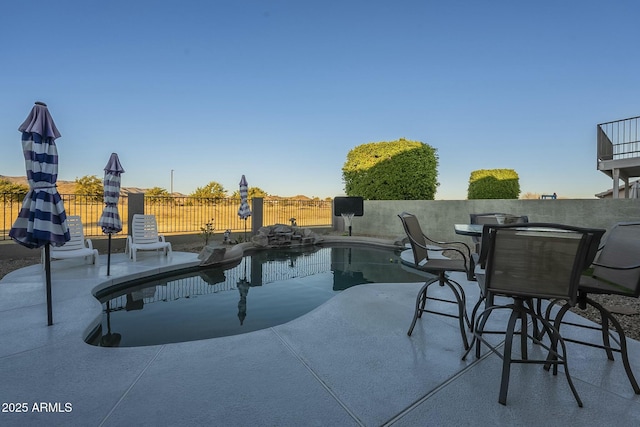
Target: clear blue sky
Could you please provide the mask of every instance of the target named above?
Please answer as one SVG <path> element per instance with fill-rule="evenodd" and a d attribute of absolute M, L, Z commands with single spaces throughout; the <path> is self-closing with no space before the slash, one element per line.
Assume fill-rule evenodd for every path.
<path fill-rule="evenodd" d="M 556 193 L 562 197 L 590 198 L 612 186 L 611 180 L 596 170 L 596 124 L 640 115 L 640 1 L 573 0 L 467 0 L 336 0 L 68 1 L 5 1 L 0 16 L 0 115 L 0 175 L 19 176 L 25 175 L 18 128 L 37 99 L 46 102 L 63 137 L 57 139 L 60 158 L 59 179 L 70 180 L 87 175 L 101 176 L 111 152 L 117 152 L 124 168 L 123 185 L 147 188 L 157 186 L 170 189 L 172 173 L 174 190 L 186 194 L 215 180 L 232 194 L 244 173 L 249 183 L 271 194 L 331 197 L 344 194 L 341 171 L 349 150 L 361 144 L 403 138 L 425 142 L 438 150 L 440 184 L 435 199 L 465 199 L 470 172 L 477 169 L 512 168 L 520 175 L 521 192 Z"/>

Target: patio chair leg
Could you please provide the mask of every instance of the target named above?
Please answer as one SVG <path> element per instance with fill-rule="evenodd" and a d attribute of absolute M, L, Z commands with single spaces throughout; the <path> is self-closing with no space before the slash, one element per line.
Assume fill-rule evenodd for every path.
<path fill-rule="evenodd" d="M 627 346 L 626 338 L 624 330 L 616 318 L 609 313 L 603 306 L 588 297 L 585 303 L 597 309 L 601 316 L 601 328 L 603 340 L 603 345 L 599 345 L 584 343 L 584 344 L 604 349 L 609 360 L 614 360 L 613 353 L 613 349 L 610 344 L 610 334 L 608 324 L 610 321 L 618 335 L 619 350 L 622 360 L 625 371 L 635 394 L 640 394 L 640 388 L 630 365 Z M 570 307 L 566 305 L 561 308 L 556 316 L 555 327 L 558 332 L 563 318 Z M 549 363 L 546 363 L 544 368 L 549 370 Z M 579 341 L 574 341 L 579 344 Z"/>
<path fill-rule="evenodd" d="M 624 367 L 635 394 L 640 394 L 640 388 L 637 382 L 630 365 L 628 355 L 626 337 L 623 329 L 618 320 L 607 311 L 598 303 L 588 298 L 587 302 L 599 311 L 603 317 L 601 321 L 603 325 L 610 321 L 613 325 L 619 337 L 619 341 L 620 351 Z M 608 357 L 612 351 L 610 346 L 606 347 Z M 609 337 L 607 331 L 607 345 L 609 342 Z M 613 360 L 613 355 L 608 359 Z"/>
<path fill-rule="evenodd" d="M 541 311 L 541 305 L 540 308 L 540 315 L 549 322 L 551 322 L 551 314 L 554 307 L 562 302 L 562 300 L 554 299 L 549 302 L 545 311 L 545 315 L 543 317 Z M 546 333 L 545 328 L 538 329 L 538 333 L 535 337 L 540 343 L 544 337 Z M 564 306 L 561 306 L 561 310 L 562 308 Z M 557 313 L 556 317 L 559 315 Z"/>
<path fill-rule="evenodd" d="M 477 312 L 485 298 L 485 297 L 481 295 L 476 303 L 473 308 L 470 321 L 471 323 L 470 332 L 474 331 L 475 324 L 475 320 L 477 315 Z"/>
<path fill-rule="evenodd" d="M 528 298 L 526 301 L 529 306 L 530 310 L 534 312 L 541 316 L 542 304 L 541 299 L 537 299 L 535 302 L 533 298 Z M 541 334 L 539 330 L 537 316 L 532 316 L 533 332 L 533 337 L 536 338 Z"/>
<path fill-rule="evenodd" d="M 421 291 L 418 296 L 419 296 L 419 301 L 420 301 L 418 314 L 417 317 L 421 319 L 422 315 L 426 309 L 427 296 L 428 288 L 433 282 L 425 286 Z"/>
<path fill-rule="evenodd" d="M 640 394 L 640 389 L 631 368 L 629 361 L 627 349 L 626 338 L 623 330 L 621 326 L 615 318 L 611 317 L 610 318 L 619 335 L 620 347 L 621 355 L 624 367 L 635 394 Z"/>
<path fill-rule="evenodd" d="M 526 307 L 523 302 L 516 300 L 508 323 L 504 345 L 503 364 L 503 368 L 499 401 L 501 404 L 506 405 L 507 394 L 508 390 L 510 371 L 510 364 L 514 362 L 527 362 L 527 356 L 513 362 L 511 355 L 513 335 L 517 318 L 525 318 L 529 315 L 536 320 L 540 321 L 546 333 L 550 336 L 551 342 L 549 349 L 549 354 L 546 360 L 539 361 L 533 360 L 528 363 L 543 363 L 547 371 L 547 366 L 554 364 L 553 374 L 557 375 L 557 367 L 560 363 L 564 366 L 565 376 L 579 408 L 584 406 L 570 376 L 566 354 L 566 344 L 556 328 L 550 324 L 547 320 L 540 316 L 536 319 L 537 315 L 535 311 Z M 559 343 L 562 350 L 562 355 L 557 351 Z M 555 322 L 559 322 L 558 317 Z M 527 337 L 521 332 L 522 336 Z"/>
<path fill-rule="evenodd" d="M 414 328 L 418 318 L 422 316 L 422 314 L 425 310 L 427 288 L 437 280 L 439 280 L 436 278 L 432 280 L 425 283 L 420 290 L 416 298 L 415 310 L 413 320 L 407 333 L 410 337 Z"/>
<path fill-rule="evenodd" d="M 583 404 L 579 395 L 573 383 L 572 379 L 570 375 L 567 361 L 566 356 L 566 346 L 562 337 L 558 336 L 558 340 L 561 345 L 563 353 L 562 357 L 565 374 L 565 376 L 572 392 L 577 402 L 579 407 L 583 407 Z"/>
<path fill-rule="evenodd" d="M 559 332 L 559 326 L 561 323 L 561 317 L 557 317 L 552 326 L 551 324 L 543 318 L 540 319 L 544 327 L 551 338 L 551 346 L 550 355 L 554 353 L 553 357 L 554 361 L 554 369 L 553 374 L 557 376 L 557 368 L 560 363 L 564 366 L 565 376 L 576 401 L 577 401 L 579 407 L 583 407 L 583 404 L 570 376 L 567 358 L 566 344 Z M 557 350 L 558 344 L 559 342 L 562 349 L 562 355 L 560 356 Z M 545 369 L 549 369 L 547 367 L 549 359 L 549 356 L 545 365 Z"/>
<path fill-rule="evenodd" d="M 499 404 L 506 405 L 509 382 L 512 347 L 513 334 L 515 327 L 516 320 L 520 317 L 520 314 L 515 307 L 510 316 L 507 327 L 504 345 L 503 364 L 501 380 L 501 385 L 499 395 Z"/>
<path fill-rule="evenodd" d="M 481 339 L 480 339 L 489 316 L 493 310 L 491 304 L 489 307 L 485 307 L 485 309 L 480 315 L 476 324 L 474 334 L 474 338 L 478 333 L 478 339 L 476 345 L 476 358 L 479 359 L 481 354 Z M 488 298 L 485 304 L 489 304 Z"/>
<path fill-rule="evenodd" d="M 486 321 L 491 312 L 494 308 L 488 307 L 477 317 L 476 323 L 473 329 L 473 337 L 468 349 L 465 352 L 462 357 L 462 360 L 466 360 L 466 358 L 472 349 L 475 347 L 476 353 L 476 358 L 479 359 L 480 357 L 482 341 L 482 335 Z"/>
<path fill-rule="evenodd" d="M 570 304 L 564 304 L 561 308 L 557 314 L 554 323 L 555 331 L 558 335 L 560 334 L 559 330 L 562 323 L 562 320 L 565 314 L 570 308 Z M 551 341 L 551 349 L 557 350 L 557 339 L 553 334 L 551 329 L 543 322 L 543 332 L 540 333 L 541 337 L 544 337 L 545 333 L 547 336 L 548 334 Z M 544 369 L 549 370 L 553 362 L 554 364 L 554 375 L 557 374 L 557 363 L 555 363 L 557 360 L 557 351 L 555 355 L 550 352 L 547 359 L 547 363 L 544 364 Z M 550 327 L 550 321 L 545 319 L 548 322 Z M 550 315 L 547 313 L 547 317 Z"/>
<path fill-rule="evenodd" d="M 522 359 L 528 359 L 528 347 L 527 343 L 528 333 L 528 319 L 526 311 L 521 311 L 520 314 L 521 331 L 520 332 L 520 339 L 521 355 Z M 535 318 L 532 320 L 535 322 Z"/>
<path fill-rule="evenodd" d="M 407 333 L 410 337 L 418 318 L 422 317 L 422 313 L 427 312 L 458 318 L 464 348 L 466 351 L 469 347 L 468 340 L 466 334 L 466 327 L 470 322 L 466 311 L 464 291 L 458 283 L 443 277 L 443 273 L 439 277 L 425 283 L 417 295 L 414 316 L 413 320 Z M 427 310 L 426 305 L 428 287 L 437 282 L 442 286 L 446 285 L 451 290 L 455 297 L 458 308 L 458 316 L 435 312 Z M 451 303 L 454 301 L 446 301 Z"/>
<path fill-rule="evenodd" d="M 470 348 L 466 334 L 466 329 L 469 324 L 469 320 L 466 311 L 466 309 L 464 293 L 460 294 L 456 289 L 451 283 L 452 282 L 447 281 L 455 296 L 458 303 L 458 314 L 459 324 L 463 345 L 465 350 L 468 350 Z"/>
<path fill-rule="evenodd" d="M 458 302 L 460 316 L 464 319 L 464 321 L 469 329 L 473 329 L 473 324 L 469 318 L 466 309 L 466 295 L 463 288 L 459 283 L 455 281 L 450 279 L 445 279 L 454 293 Z"/>
<path fill-rule="evenodd" d="M 595 307 L 599 311 L 601 318 L 601 329 L 603 344 L 608 359 L 612 361 L 614 360 L 613 352 L 611 348 L 610 333 L 609 326 L 610 316 L 608 316 L 603 307 Z"/>

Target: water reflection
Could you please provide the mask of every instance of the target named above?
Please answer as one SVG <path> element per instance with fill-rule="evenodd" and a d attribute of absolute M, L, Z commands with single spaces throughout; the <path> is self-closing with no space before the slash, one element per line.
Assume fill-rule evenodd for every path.
<path fill-rule="evenodd" d="M 240 300 L 238 303 L 238 317 L 242 326 L 247 314 L 247 297 L 250 287 L 250 283 L 245 279 L 241 279 L 238 283 L 237 287 L 240 294 Z"/>
<path fill-rule="evenodd" d="M 308 312 L 328 300 L 338 292 L 360 284 L 390 282 L 395 283 L 420 281 L 419 277 L 401 268 L 398 253 L 382 249 L 337 247 L 329 248 L 308 247 L 303 248 L 259 251 L 245 257 L 237 265 L 204 269 L 187 273 L 149 279 L 145 282 L 134 282 L 130 286 L 99 298 L 104 306 L 103 323 L 87 341 L 92 344 L 106 346 L 134 346 L 186 341 L 239 334 L 266 328 L 287 322 Z M 118 334 L 110 332 L 113 325 Z"/>
<path fill-rule="evenodd" d="M 100 340 L 100 346 L 107 347 L 118 347 L 122 338 L 121 334 L 117 333 L 112 333 L 111 329 L 110 314 L 111 311 L 110 306 L 110 301 L 107 301 L 105 310 L 106 314 L 107 333 L 102 336 Z"/>

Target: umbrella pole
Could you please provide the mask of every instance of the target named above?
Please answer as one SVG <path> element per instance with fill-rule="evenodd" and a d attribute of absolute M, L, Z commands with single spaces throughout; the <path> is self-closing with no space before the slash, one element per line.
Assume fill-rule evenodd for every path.
<path fill-rule="evenodd" d="M 51 326 L 53 324 L 52 309 L 52 303 L 51 280 L 51 276 L 50 253 L 50 244 L 46 244 L 44 250 L 45 248 L 45 272 L 46 288 L 47 306 L 48 326 Z"/>
<path fill-rule="evenodd" d="M 110 267 L 111 249 L 111 238 L 112 236 L 110 232 L 108 235 L 108 253 L 107 272 L 107 276 L 111 275 L 110 274 Z"/>

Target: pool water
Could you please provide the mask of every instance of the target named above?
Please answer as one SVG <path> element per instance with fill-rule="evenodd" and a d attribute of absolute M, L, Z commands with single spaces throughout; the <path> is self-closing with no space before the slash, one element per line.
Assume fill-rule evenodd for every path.
<path fill-rule="evenodd" d="M 103 306 L 102 324 L 85 340 L 92 345 L 130 347 L 189 341 L 241 334 L 283 324 L 307 313 L 325 302 L 344 289 L 365 283 L 385 283 L 418 282 L 424 279 L 402 268 L 398 251 L 361 247 L 312 247 L 280 250 L 269 249 L 247 255 L 235 266 L 217 267 L 164 276 L 157 276 L 131 282 L 106 295 L 97 295 Z"/>

